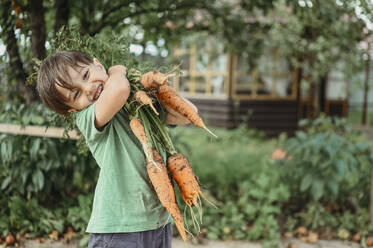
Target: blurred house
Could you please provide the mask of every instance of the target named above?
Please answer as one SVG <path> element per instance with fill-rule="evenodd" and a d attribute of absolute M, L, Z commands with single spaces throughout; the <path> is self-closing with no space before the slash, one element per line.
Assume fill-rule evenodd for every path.
<path fill-rule="evenodd" d="M 307 64 L 302 67 L 302 73 L 296 68 L 292 69 L 287 61 L 277 55 L 276 51 L 269 51 L 261 56 L 257 67 L 252 67 L 240 57 L 226 53 L 216 45 L 207 42 L 203 48 L 193 44 L 180 48 L 175 49 L 173 55 L 180 63 L 181 74 L 173 77 L 173 84 L 181 94 L 197 105 L 200 114 L 208 125 L 220 127 L 234 128 L 243 123 L 249 127 L 261 130 L 270 136 L 277 135 L 283 132 L 291 134 L 297 129 L 298 120 L 310 116 L 312 109 L 310 91 L 305 83 L 300 87 L 301 82 L 307 82 L 308 75 Z M 347 116 L 347 84 L 344 80 L 341 72 L 337 70 L 330 73 L 329 77 L 322 93 L 321 111 L 328 115 Z"/>

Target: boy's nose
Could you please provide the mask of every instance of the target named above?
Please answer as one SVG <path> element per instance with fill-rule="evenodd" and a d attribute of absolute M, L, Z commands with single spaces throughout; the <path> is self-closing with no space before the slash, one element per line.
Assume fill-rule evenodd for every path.
<path fill-rule="evenodd" d="M 84 89 L 84 91 L 87 95 L 91 95 L 95 93 L 95 88 L 93 84 L 85 84 L 84 87 L 83 91 Z"/>

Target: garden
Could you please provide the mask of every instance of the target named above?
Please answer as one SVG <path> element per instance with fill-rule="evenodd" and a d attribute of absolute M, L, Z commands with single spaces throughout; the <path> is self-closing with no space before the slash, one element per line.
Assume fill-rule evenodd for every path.
<path fill-rule="evenodd" d="M 201 135 L 201 130 L 191 127 L 178 127 L 171 130 L 173 139 L 179 150 L 188 156 L 201 185 L 203 195 L 207 200 L 203 202 L 203 220 L 199 237 L 215 240 L 238 240 L 259 241 L 272 248 L 287 234 L 306 239 L 316 234 L 319 239 L 332 239 L 353 240 L 362 244 L 372 237 L 373 228 L 369 219 L 371 172 L 372 159 L 371 154 L 372 144 L 363 135 L 348 129 L 346 120 L 322 117 L 313 121 L 303 121 L 303 130 L 297 132 L 294 137 L 281 136 L 273 139 L 267 139 L 261 132 L 241 127 L 235 130 L 213 129 L 220 138 L 214 139 L 206 135 Z M 19 240 L 27 238 L 44 238 L 68 240 L 72 238 L 80 240 L 81 245 L 86 245 L 87 236 L 84 232 L 90 216 L 95 181 L 98 175 L 98 168 L 93 159 L 84 151 L 79 150 L 78 142 L 69 140 L 1 134 L 2 190 L 1 227 L 3 240 L 11 233 Z M 45 112 L 41 107 L 34 109 L 28 120 L 22 117 L 30 110 L 24 108 L 16 109 L 9 107 L 8 111 L 19 114 L 12 117 L 12 123 L 33 124 L 42 124 Z"/>
<path fill-rule="evenodd" d="M 321 240 L 339 240 L 353 242 L 364 247 L 373 246 L 373 172 L 372 111 L 370 63 L 372 35 L 373 5 L 370 1 L 314 0 L 290 1 L 282 0 L 238 2 L 213 1 L 209 5 L 202 1 L 96 1 L 38 0 L 33 2 L 25 0 L 5 0 L 0 3 L 0 123 L 16 127 L 20 130 L 33 126 L 42 127 L 45 132 L 56 127 L 64 130 L 63 135 L 54 139 L 43 134 L 15 134 L 0 127 L 0 246 L 7 247 L 19 246 L 26 240 L 76 242 L 78 247 L 87 247 L 90 235 L 85 231 L 91 215 L 94 193 L 100 169 L 82 137 L 72 138 L 68 133 L 75 129 L 74 114 L 58 116 L 43 105 L 35 89 L 37 72 L 42 60 L 57 51 L 67 49 L 80 50 L 100 59 L 105 68 L 122 63 L 143 72 L 159 70 L 176 77 L 169 80 L 182 95 L 194 102 L 205 100 L 209 105 L 197 105 L 200 115 L 217 138 L 192 124 L 166 128 L 177 151 L 185 155 L 188 159 L 201 189 L 201 209 L 190 209 L 184 201 L 179 190 L 175 187 L 177 202 L 184 218 L 186 228 L 197 240 L 240 240 L 260 243 L 264 247 L 278 247 L 283 239 L 295 239 L 314 244 Z M 278 103 L 287 102 L 295 117 L 284 110 L 257 117 L 258 106 L 265 101 L 275 108 Z M 222 54 L 229 54 L 226 64 L 227 72 L 213 71 L 214 61 L 222 58 Z M 192 49 L 193 45 L 200 50 L 182 58 L 174 56 L 178 47 Z M 261 55 L 269 53 L 283 62 L 277 69 Z M 234 108 L 226 110 L 216 102 L 222 99 L 227 100 Z M 220 76 L 225 80 L 220 89 L 212 78 Z M 208 48 L 208 60 L 203 54 L 207 40 L 212 42 Z M 240 104 L 245 101 L 256 103 L 243 110 Z M 272 123 L 274 114 L 286 123 Z M 226 123 L 220 114 L 227 112 L 230 119 Z M 280 128 L 290 122 L 294 122 L 294 128 Z M 268 131 L 277 125 L 276 136 Z M 178 231 L 174 231 L 174 238 L 179 237 Z"/>

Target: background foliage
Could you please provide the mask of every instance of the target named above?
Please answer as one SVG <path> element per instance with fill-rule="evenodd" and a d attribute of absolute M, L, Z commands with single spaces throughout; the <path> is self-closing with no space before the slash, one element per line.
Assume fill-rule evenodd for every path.
<path fill-rule="evenodd" d="M 326 238 L 340 238 L 339 231 L 347 231 L 350 236 L 358 232 L 365 236 L 373 231 L 369 221 L 368 207 L 369 201 L 369 178 L 372 162 L 371 151 L 362 137 L 345 131 L 344 121 L 322 118 L 306 124 L 310 125 L 294 137 L 287 139 L 283 137 L 269 140 L 256 131 L 241 128 L 231 131 L 220 129 L 213 130 L 219 137 L 218 141 L 200 134 L 201 130 L 193 128 L 175 128 L 170 130 L 178 150 L 186 154 L 198 177 L 204 196 L 208 201 L 203 200 L 203 220 L 201 236 L 211 239 L 241 239 L 253 241 L 260 240 L 268 247 L 273 247 L 285 232 L 295 232 L 299 226 L 318 232 Z M 56 229 L 61 237 L 71 226 L 82 238 L 89 218 L 94 184 L 99 169 L 89 156 L 83 156 L 77 152 L 77 145 L 75 141 L 61 141 L 57 139 L 49 139 L 38 142 L 41 138 L 28 137 L 20 146 L 20 136 L 2 135 L 1 157 L 6 159 L 2 163 L 3 170 L 0 176 L 2 183 L 1 199 L 2 203 L 0 223 L 3 237 L 9 232 L 24 234 L 28 233 L 33 237 L 47 236 Z M 271 159 L 271 154 L 276 147 L 282 147 L 288 151 L 288 157 L 279 161 Z M 348 146 L 343 153 L 339 152 L 341 146 Z M 59 150 L 58 155 L 54 155 L 54 146 Z M 18 176 L 21 170 L 30 172 Z M 196 232 L 192 225 L 188 223 L 191 230 Z M 41 146 L 36 151 L 33 146 Z M 83 246 L 86 239 L 81 240 Z M 326 169 L 325 163 L 330 164 Z"/>
<path fill-rule="evenodd" d="M 363 19 L 372 20 L 373 7 L 369 0 L 335 0 L 315 1 L 311 0 L 289 1 L 285 0 L 225 1 L 180 0 L 176 1 L 121 1 L 117 0 L 111 1 L 33 0 L 2 0 L 0 8 L 0 38 L 7 51 L 0 59 L 5 65 L 1 70 L 6 74 L 0 89 L 5 93 L 2 98 L 23 100 L 28 103 L 38 101 L 36 91 L 24 85 L 26 78 L 32 71 L 32 58 L 44 59 L 47 54 L 52 41 L 62 26 L 74 26 L 83 34 L 92 36 L 99 34 L 106 36 L 126 34 L 127 41 L 141 49 L 140 58 L 149 60 L 155 48 L 159 49 L 156 53 L 158 62 L 171 53 L 175 45 L 179 45 L 193 35 L 198 34 L 214 37 L 222 43 L 225 51 L 233 52 L 240 55 L 249 65 L 247 69 L 251 70 L 262 53 L 269 49 L 275 49 L 290 62 L 291 67 L 308 67 L 310 77 L 307 83 L 316 84 L 325 79 L 330 71 L 336 68 L 339 61 L 344 61 L 341 69 L 349 77 L 362 70 L 364 48 L 359 46 L 360 42 L 367 39 L 372 33 Z"/>

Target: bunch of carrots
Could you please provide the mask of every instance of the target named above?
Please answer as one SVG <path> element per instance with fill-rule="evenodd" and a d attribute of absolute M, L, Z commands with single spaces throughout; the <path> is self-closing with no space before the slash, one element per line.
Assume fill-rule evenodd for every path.
<path fill-rule="evenodd" d="M 129 100 L 124 107 L 129 114 L 130 118 L 130 128 L 141 144 L 146 158 L 148 175 L 153 186 L 161 203 L 173 218 L 176 226 L 183 240 L 186 241 L 186 232 L 189 232 L 185 226 L 183 218 L 176 201 L 174 190 L 169 175 L 175 180 L 180 190 L 182 198 L 190 209 L 193 222 L 199 229 L 199 225 L 192 208 L 196 207 L 202 219 L 202 214 L 200 196 L 202 196 L 201 190 L 187 158 L 182 154 L 177 152 L 175 148 L 164 124 L 159 117 L 159 114 L 154 105 L 157 100 L 163 107 L 167 106 L 189 119 L 193 124 L 206 130 L 212 135 L 216 137 L 205 125 L 198 114 L 175 90 L 175 89 L 167 84 L 169 75 L 154 71 L 148 72 L 142 75 L 139 71 L 131 69 L 127 74 L 131 87 L 131 94 Z M 160 149 L 167 152 L 167 160 L 166 164 L 159 153 Z"/>

